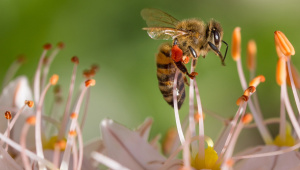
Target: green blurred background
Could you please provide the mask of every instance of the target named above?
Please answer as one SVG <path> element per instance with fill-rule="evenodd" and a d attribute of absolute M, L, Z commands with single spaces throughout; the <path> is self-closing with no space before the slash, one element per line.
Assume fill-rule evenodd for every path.
<path fill-rule="evenodd" d="M 97 84 L 92 89 L 91 101 L 86 125 L 83 132 L 85 141 L 93 138 L 100 137 L 99 123 L 104 118 L 109 117 L 131 128 L 137 127 L 146 117 L 153 117 L 154 123 L 151 135 L 153 136 L 158 133 L 164 135 L 168 128 L 175 125 L 173 110 L 163 99 L 158 89 L 156 75 L 155 55 L 158 51 L 158 47 L 164 41 L 152 40 L 142 28 L 147 26 L 140 15 L 141 8 L 157 8 L 167 12 L 179 20 L 189 18 L 199 18 L 207 22 L 212 17 L 222 24 L 224 31 L 224 40 L 231 44 L 231 35 L 234 28 L 240 25 L 242 32 L 243 62 L 245 66 L 245 53 L 248 40 L 255 39 L 258 51 L 257 73 L 265 75 L 267 81 L 258 87 L 258 94 L 261 106 L 265 117 L 279 116 L 279 96 L 280 90 L 275 80 L 275 72 L 277 57 L 275 53 L 273 31 L 278 30 L 283 31 L 295 47 L 296 53 L 300 45 L 299 34 L 300 15 L 299 10 L 299 1 L 249 0 L 236 1 L 232 0 L 202 0 L 180 1 L 169 0 L 165 1 L 156 0 L 148 1 L 125 1 L 59 0 L 46 1 L 0 0 L 0 54 L 1 60 L 0 79 L 3 79 L 5 73 L 9 66 L 19 54 L 27 55 L 27 61 L 18 72 L 17 75 L 26 74 L 32 82 L 43 44 L 49 42 L 55 44 L 60 41 L 65 42 L 66 47 L 53 62 L 50 73 L 56 73 L 60 75 L 60 83 L 66 96 L 73 66 L 69 59 L 73 56 L 78 55 L 80 62 L 76 88 L 83 79 L 80 72 L 94 63 L 99 64 L 101 68 L 96 77 Z M 204 59 L 200 58 L 196 70 L 199 74 L 197 78 L 203 107 L 226 117 L 232 116 L 238 108 L 235 103 L 242 92 L 236 69 L 236 65 L 230 55 L 231 47 L 226 62 L 226 67 L 222 67 L 218 57 L 211 53 Z M 207 115 L 205 123 L 205 133 L 215 139 L 222 128 L 222 123 Z M 256 130 L 245 130 L 242 135 L 243 142 L 238 143 L 240 148 L 248 145 L 246 141 L 254 144 L 262 142 Z M 181 111 L 182 120 L 188 112 L 188 104 L 186 100 Z M 48 94 L 46 108 L 51 106 L 52 94 Z M 278 130 L 277 126 L 270 126 L 272 133 L 276 134 Z M 297 68 L 300 59 L 293 57 L 293 61 Z M 246 76 L 250 73 L 244 69 Z"/>

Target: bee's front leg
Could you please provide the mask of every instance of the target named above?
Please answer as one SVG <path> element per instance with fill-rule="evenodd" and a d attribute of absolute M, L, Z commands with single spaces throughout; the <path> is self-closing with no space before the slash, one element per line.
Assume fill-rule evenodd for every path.
<path fill-rule="evenodd" d="M 180 61 L 174 63 L 176 64 L 176 65 L 179 70 L 190 77 L 192 79 L 197 75 L 199 74 L 196 72 L 188 73 L 187 69 L 184 64 Z"/>

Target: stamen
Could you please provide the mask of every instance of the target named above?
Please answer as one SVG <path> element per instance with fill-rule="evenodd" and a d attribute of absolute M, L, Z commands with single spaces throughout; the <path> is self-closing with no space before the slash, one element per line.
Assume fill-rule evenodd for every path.
<path fill-rule="evenodd" d="M 64 112 L 64 116 L 63 118 L 61 127 L 58 134 L 58 138 L 59 140 L 62 139 L 65 133 L 68 120 L 68 118 L 70 110 L 72 98 L 74 90 L 75 82 L 76 78 L 76 74 L 79 61 L 79 59 L 75 56 L 70 60 L 75 63 L 73 69 L 70 85 L 69 90 L 66 106 Z"/>
<path fill-rule="evenodd" d="M 129 169 L 121 165 L 121 164 L 106 156 L 97 152 L 92 152 L 91 157 L 97 161 L 111 169 L 125 170 L 129 170 Z"/>
<path fill-rule="evenodd" d="M 32 117 L 27 118 L 26 122 L 23 127 L 22 130 L 20 140 L 20 144 L 22 148 L 21 152 L 21 156 L 24 166 L 26 170 L 31 170 L 30 164 L 26 154 L 25 155 L 26 145 L 26 139 L 27 133 L 29 129 L 30 125 L 34 125 L 35 121 L 35 117 L 34 116 L 30 116 Z"/>
<path fill-rule="evenodd" d="M 250 40 L 248 43 L 247 48 L 247 65 L 248 69 L 252 72 L 254 72 L 254 71 L 256 68 L 256 55 L 257 51 L 256 44 L 254 40 Z"/>
<path fill-rule="evenodd" d="M 241 31 L 240 27 L 236 27 L 233 32 L 232 39 L 232 56 L 235 61 L 236 61 L 240 60 L 241 56 L 241 34 L 240 29 Z"/>
<path fill-rule="evenodd" d="M 3 80 L 2 86 L 2 90 L 5 87 L 14 76 L 15 74 L 23 63 L 24 63 L 25 59 L 25 56 L 24 55 L 20 55 L 10 66 L 7 71 L 5 76 Z"/>
<path fill-rule="evenodd" d="M 10 127 L 9 129 L 10 125 L 10 120 L 12 117 L 11 112 L 10 111 L 6 111 L 5 113 L 5 117 L 7 120 L 7 136 L 9 139 L 10 135 Z M 8 143 L 5 148 L 6 151 L 8 151 Z"/>
<path fill-rule="evenodd" d="M 56 167 L 49 161 L 36 155 L 36 154 L 26 149 L 25 150 L 24 152 L 22 148 L 22 147 L 14 141 L 6 137 L 1 133 L 0 134 L 0 139 L 9 144 L 9 145 L 15 149 L 20 152 L 23 152 L 33 160 L 40 162 L 44 165 L 48 167 L 49 169 L 58 170 L 57 167 Z"/>
<path fill-rule="evenodd" d="M 51 44 L 45 44 L 44 47 L 44 51 L 43 51 L 38 64 L 34 78 L 34 99 L 37 104 L 39 102 L 40 92 L 40 78 L 42 77 L 40 77 L 42 65 L 45 57 L 49 49 L 50 50 L 52 46 Z"/>
<path fill-rule="evenodd" d="M 292 63 L 290 63 L 291 71 L 293 80 L 294 80 L 295 87 L 298 89 L 300 89 L 300 75 L 296 68 L 295 67 Z M 288 73 L 287 76 L 286 81 L 289 86 L 292 86 L 290 80 L 290 76 Z"/>
<path fill-rule="evenodd" d="M 180 71 L 176 69 L 174 80 L 173 93 L 173 101 L 174 107 L 175 119 L 178 133 L 181 144 L 182 144 L 186 141 L 185 140 L 182 129 L 180 120 L 179 115 L 178 105 L 177 98 L 176 87 L 177 89 L 177 81 L 179 72 Z"/>
<path fill-rule="evenodd" d="M 42 109 L 44 101 L 44 100 L 46 93 L 50 87 L 51 85 L 55 85 L 57 83 L 58 79 L 58 75 L 56 75 L 54 74 L 50 79 L 49 83 L 47 84 L 40 97 L 41 97 L 38 103 L 36 113 L 35 133 L 36 151 L 37 155 L 41 157 L 42 158 L 44 158 L 44 156 L 42 144 L 41 130 L 42 126 L 41 120 L 42 114 Z M 41 168 L 44 169 L 44 165 L 43 165 L 39 162 L 38 161 L 40 169 Z"/>
<path fill-rule="evenodd" d="M 286 59 L 283 57 L 282 57 L 280 58 L 279 59 L 277 63 L 276 76 L 277 85 L 278 84 L 280 86 L 284 83 L 286 82 L 287 73 L 286 72 Z"/>
<path fill-rule="evenodd" d="M 295 51 L 293 46 L 284 34 L 280 31 L 276 31 L 274 32 L 275 36 L 274 34 L 275 42 L 275 46 L 278 46 L 283 54 L 288 57 L 290 57 L 290 56 L 295 54 Z"/>
<path fill-rule="evenodd" d="M 195 121 L 193 116 L 195 111 L 194 110 L 194 83 L 192 83 L 196 80 L 190 78 L 189 95 L 189 129 L 191 137 L 196 135 L 195 128 Z M 195 143 L 191 143 L 192 157 L 196 156 L 197 152 L 197 144 L 194 142 Z M 192 64 L 196 62 L 195 58 L 194 60 L 193 58 L 190 71 L 191 73 L 195 71 L 195 64 Z"/>

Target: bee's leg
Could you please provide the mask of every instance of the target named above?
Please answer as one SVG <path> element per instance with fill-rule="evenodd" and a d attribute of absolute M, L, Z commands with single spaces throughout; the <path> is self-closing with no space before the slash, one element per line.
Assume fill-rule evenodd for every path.
<path fill-rule="evenodd" d="M 184 82 L 188 87 L 190 85 L 185 75 L 184 77 Z"/>
<path fill-rule="evenodd" d="M 188 47 L 191 52 L 193 57 L 196 58 L 197 58 L 198 55 L 197 54 L 195 50 L 190 46 L 188 46 Z"/>
<path fill-rule="evenodd" d="M 176 62 L 174 62 L 179 70 L 183 73 L 187 75 L 192 79 L 197 75 L 199 74 L 196 72 L 188 73 L 187 69 L 184 64 L 180 61 Z"/>
<path fill-rule="evenodd" d="M 208 42 L 208 43 L 212 50 L 216 52 L 219 57 L 220 57 L 222 64 L 222 65 L 226 66 L 225 65 L 224 59 L 225 59 L 222 55 L 221 53 L 215 45 L 210 42 Z"/>
<path fill-rule="evenodd" d="M 178 41 L 178 40 L 179 39 L 175 38 L 173 43 L 173 47 L 175 45 L 177 45 Z"/>

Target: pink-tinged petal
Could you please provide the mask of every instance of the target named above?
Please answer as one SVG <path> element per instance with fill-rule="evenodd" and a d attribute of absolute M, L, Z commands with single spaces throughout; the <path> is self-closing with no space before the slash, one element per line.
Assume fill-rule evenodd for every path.
<path fill-rule="evenodd" d="M 245 159 L 238 161 L 234 167 L 235 170 L 254 170 L 252 169 L 259 170 L 283 170 L 292 169 L 300 166 L 300 153 L 296 151 L 292 151 L 284 154 L 273 156 L 255 158 Z M 248 150 L 238 155 L 243 155 L 256 154 L 270 152 L 277 151 L 282 149 L 285 147 L 280 147 L 272 145 L 267 145 L 269 146 L 259 146 Z"/>
<path fill-rule="evenodd" d="M 101 129 L 103 141 L 105 148 L 105 154 L 122 165 L 131 169 L 159 169 L 162 165 L 162 164 L 166 159 L 156 150 L 148 143 L 138 134 L 117 123 L 116 123 L 109 119 L 106 119 L 101 122 Z"/>
<path fill-rule="evenodd" d="M 95 170 L 98 168 L 94 167 L 93 166 L 93 165 L 90 160 L 92 160 L 88 157 L 85 156 L 83 157 L 82 168 L 80 169 L 85 170 Z M 46 159 L 50 161 L 52 161 L 54 152 L 54 150 L 44 150 L 44 155 L 45 159 Z M 16 158 L 16 162 L 17 161 L 19 165 L 23 166 L 22 160 L 20 155 L 19 154 Z M 73 169 L 73 162 L 72 157 L 71 157 L 69 165 L 69 168 L 70 170 Z M 60 152 L 60 160 L 59 162 L 60 164 L 63 156 L 63 152 Z M 38 170 L 38 165 L 36 164 L 34 168 L 34 170 Z"/>
<path fill-rule="evenodd" d="M 21 76 L 12 81 L 4 88 L 0 97 L 0 102 L 1 106 L 11 107 L 15 107 L 18 109 L 20 109 L 24 104 L 25 100 L 32 100 L 32 92 L 29 85 L 27 78 L 23 76 Z"/>
<path fill-rule="evenodd" d="M 153 119 L 152 118 L 148 118 L 137 128 L 136 132 L 138 132 L 142 138 L 146 141 L 148 141 L 149 136 L 151 128 L 153 121 Z"/>
<path fill-rule="evenodd" d="M 0 149 L 0 169 L 4 169 L 11 170 L 9 169 L 18 170 L 22 170 L 23 168 L 19 165 L 17 163 L 1 146 Z"/>

